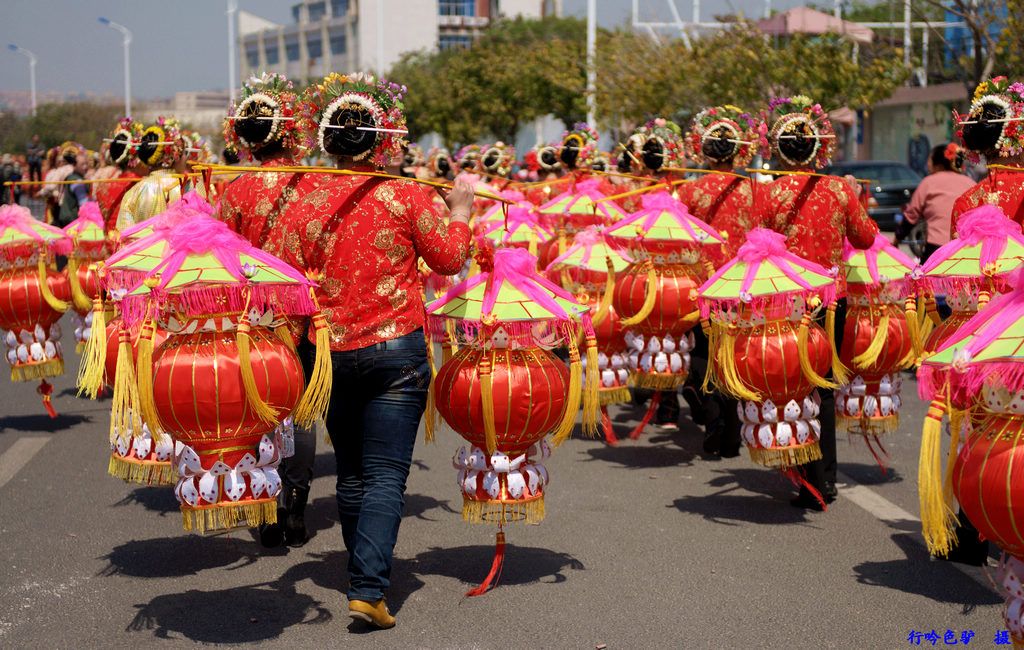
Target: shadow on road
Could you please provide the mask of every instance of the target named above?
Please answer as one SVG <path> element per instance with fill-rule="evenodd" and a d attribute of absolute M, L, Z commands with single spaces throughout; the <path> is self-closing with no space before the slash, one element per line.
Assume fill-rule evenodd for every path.
<path fill-rule="evenodd" d="M 686 496 L 675 500 L 671 506 L 684 513 L 698 514 L 707 520 L 720 524 L 738 526 L 743 522 L 758 524 L 784 524 L 807 523 L 807 511 L 792 507 L 787 501 L 796 494 L 796 489 L 790 480 L 776 470 L 751 468 L 751 469 L 714 470 L 717 475 L 706 484 L 720 490 L 709 494 Z"/>
<path fill-rule="evenodd" d="M 639 469 L 690 465 L 695 457 L 693 453 L 675 446 L 661 445 L 631 445 L 621 444 L 616 447 L 602 446 L 585 450 L 586 454 L 590 456 L 589 461 L 601 461 L 619 465 L 631 469 Z"/>
<path fill-rule="evenodd" d="M 254 564 L 266 550 L 260 548 L 258 544 L 247 539 L 226 536 L 206 537 L 190 535 L 178 537 L 135 540 L 117 546 L 106 556 L 100 557 L 109 563 L 98 575 L 105 577 L 120 575 L 147 578 L 177 578 L 195 575 L 204 570 L 225 567 L 236 569 Z"/>
<path fill-rule="evenodd" d="M 858 582 L 868 585 L 884 587 L 922 596 L 938 602 L 959 604 L 963 606 L 962 613 L 967 614 L 979 605 L 990 605 L 1002 603 L 1003 599 L 992 589 L 986 588 L 970 579 L 958 579 L 955 588 L 950 583 L 950 571 L 957 571 L 950 563 L 932 560 L 920 540 L 910 533 L 895 533 L 890 538 L 906 555 L 905 559 L 876 562 L 864 562 L 854 567 Z"/>
<path fill-rule="evenodd" d="M 45 412 L 38 414 L 0 417 L 0 432 L 10 429 L 20 433 L 43 432 L 57 432 L 84 423 L 92 422 L 92 418 L 81 414 L 61 414 L 59 410 L 60 404 L 55 402 L 55 406 L 58 410 L 58 418 L 50 418 Z"/>
<path fill-rule="evenodd" d="M 563 571 L 569 570 L 585 570 L 584 565 L 571 555 L 537 547 L 521 547 L 510 543 L 506 546 L 504 567 L 501 574 L 499 585 L 522 585 L 536 582 L 555 583 L 565 582 L 568 578 Z M 454 578 L 471 586 L 476 586 L 485 578 L 491 566 L 495 550 L 494 546 L 475 545 L 450 548 L 435 548 L 420 554 L 414 559 L 410 570 L 421 575 L 438 575 Z"/>
<path fill-rule="evenodd" d="M 841 462 L 837 465 L 839 470 L 861 485 L 870 486 L 903 482 L 904 478 L 898 467 L 891 465 L 887 466 L 884 474 L 877 463 L 855 463 Z"/>
<path fill-rule="evenodd" d="M 161 517 L 172 515 L 179 515 L 180 511 L 178 502 L 173 492 L 173 486 L 138 486 L 120 500 L 114 503 L 112 507 L 118 507 L 138 505 L 149 511 L 159 513 Z"/>

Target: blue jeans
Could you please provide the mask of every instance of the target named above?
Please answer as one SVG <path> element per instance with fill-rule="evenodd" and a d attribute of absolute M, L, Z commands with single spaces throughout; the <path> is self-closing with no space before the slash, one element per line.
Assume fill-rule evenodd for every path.
<path fill-rule="evenodd" d="M 418 427 L 426 405 L 430 376 L 423 330 L 418 329 L 409 334 L 358 350 L 332 352 L 333 386 L 325 424 L 333 445 L 337 463 L 337 500 L 344 541 L 348 552 L 349 598 L 373 602 L 381 599 L 390 582 L 393 554 L 403 510 L 405 489 Z"/>

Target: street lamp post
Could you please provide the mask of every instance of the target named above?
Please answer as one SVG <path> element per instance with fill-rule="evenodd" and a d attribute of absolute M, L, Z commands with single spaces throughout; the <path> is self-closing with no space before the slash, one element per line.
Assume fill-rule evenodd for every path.
<path fill-rule="evenodd" d="M 235 99 L 237 82 L 236 81 L 237 68 L 235 59 L 237 47 L 235 33 L 238 8 L 238 0 L 227 0 L 228 32 L 228 43 L 229 91 L 232 102 Z"/>
<path fill-rule="evenodd" d="M 129 29 L 122 25 L 112 21 L 104 17 L 98 17 L 99 21 L 122 33 L 123 37 L 124 59 L 125 97 L 125 109 L 126 117 L 131 117 L 131 96 L 130 73 L 130 46 L 132 39 L 132 33 Z"/>
<path fill-rule="evenodd" d="M 34 117 L 36 114 L 36 108 L 37 104 L 36 99 L 36 71 L 37 57 L 31 51 L 13 44 L 9 44 L 8 48 L 29 58 L 30 80 L 31 102 L 31 112 Z"/>

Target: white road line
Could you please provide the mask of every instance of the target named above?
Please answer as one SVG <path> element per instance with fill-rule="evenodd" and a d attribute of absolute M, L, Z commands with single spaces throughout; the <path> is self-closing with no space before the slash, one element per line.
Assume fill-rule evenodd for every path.
<path fill-rule="evenodd" d="M 9 449 L 0 456 L 0 487 L 2 487 L 14 477 L 32 458 L 36 454 L 48 443 L 51 437 L 41 437 L 37 436 L 21 438 L 14 442 Z"/>

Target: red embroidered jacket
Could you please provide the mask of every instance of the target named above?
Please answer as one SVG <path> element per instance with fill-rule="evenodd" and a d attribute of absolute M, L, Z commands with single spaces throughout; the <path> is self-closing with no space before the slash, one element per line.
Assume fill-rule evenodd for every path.
<path fill-rule="evenodd" d="M 787 250 L 798 256 L 821 265 L 827 270 L 833 267 L 841 268 L 843 242 L 846 237 L 856 249 L 868 249 L 879 231 L 876 223 L 871 219 L 846 181 L 841 178 L 803 175 L 784 175 L 765 187 L 758 187 L 757 204 L 760 210 L 759 224 L 787 236 Z M 845 277 L 839 272 L 839 296 L 846 296 Z"/>
<path fill-rule="evenodd" d="M 712 173 L 702 175 L 696 179 L 677 186 L 677 194 L 680 201 L 687 206 L 691 214 L 712 226 L 716 230 L 726 235 L 726 243 L 721 246 L 703 246 L 703 252 L 716 270 L 735 257 L 738 249 L 745 240 L 745 234 L 756 226 L 757 219 L 750 180 L 726 174 Z"/>
<path fill-rule="evenodd" d="M 95 194 L 100 212 L 104 220 L 104 229 L 108 232 L 114 230 L 122 199 L 125 194 L 141 177 L 133 172 L 125 170 L 119 173 L 116 178 L 125 180 L 122 182 L 112 182 L 96 184 Z"/>
<path fill-rule="evenodd" d="M 963 194 L 954 202 L 950 226 L 950 238 L 956 238 L 959 217 L 965 212 L 985 204 L 997 205 L 1011 220 L 1024 225 L 1024 169 L 1017 171 L 990 169 L 989 175 Z"/>
<path fill-rule="evenodd" d="M 297 200 L 290 201 L 279 222 L 283 259 L 302 270 L 323 272 L 316 296 L 332 330 L 331 349 L 337 351 L 358 349 L 401 336 L 424 325 L 423 293 L 416 259 L 421 256 L 432 269 L 445 276 L 460 271 L 470 251 L 470 228 L 464 223 L 448 223 L 433 206 L 431 193 L 412 181 L 382 179 L 364 176 L 309 176 L 299 182 Z M 359 167 L 353 171 L 373 171 L 373 167 Z"/>
<path fill-rule="evenodd" d="M 284 232 L 280 225 L 280 219 L 290 204 L 301 197 L 298 187 L 301 180 L 304 184 L 304 191 L 310 191 L 327 177 L 322 174 L 299 174 L 280 172 L 265 172 L 261 173 L 243 173 L 225 187 L 218 205 L 218 215 L 231 229 L 245 237 L 255 246 L 278 257 L 284 257 Z M 294 166 L 294 161 L 286 156 L 262 161 L 260 167 Z"/>

